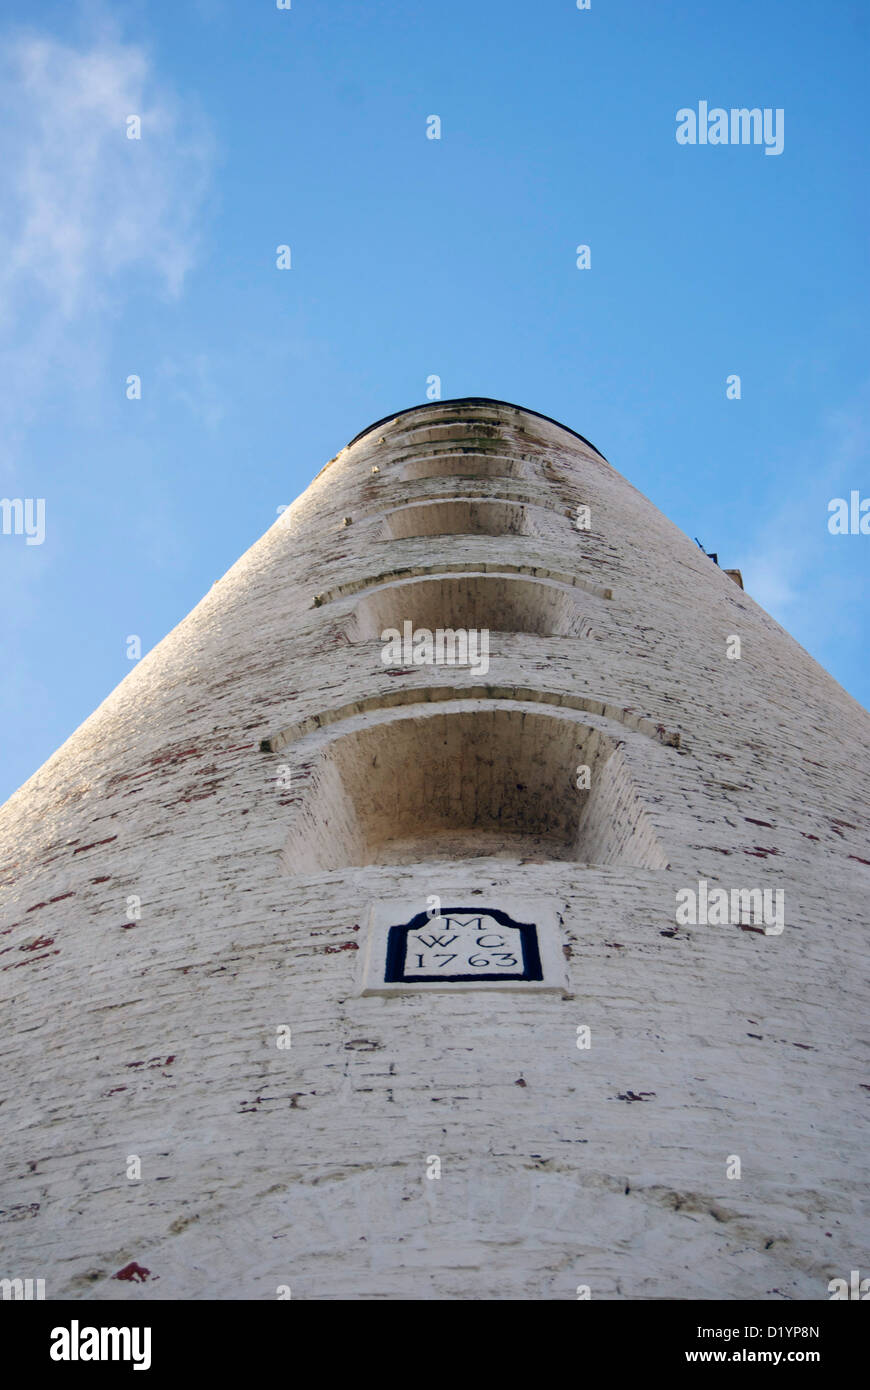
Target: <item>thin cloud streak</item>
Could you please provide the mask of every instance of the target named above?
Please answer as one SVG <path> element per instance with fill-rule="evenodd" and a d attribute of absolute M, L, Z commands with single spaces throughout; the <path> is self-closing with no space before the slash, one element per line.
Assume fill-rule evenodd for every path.
<path fill-rule="evenodd" d="M 861 591 L 853 576 L 852 564 L 864 558 L 844 548 L 861 545 L 866 538 L 832 536 L 827 528 L 829 500 L 860 486 L 867 475 L 867 460 L 870 449 L 870 382 L 849 407 L 830 413 L 810 455 L 796 461 L 787 500 L 756 533 L 750 550 L 739 562 L 749 594 L 803 642 L 811 641 L 819 650 L 834 633 L 854 636 Z"/>
<path fill-rule="evenodd" d="M 7 40 L 0 63 L 0 157 L 4 170 L 4 197 L 0 218 L 0 352 L 6 386 L 5 427 L 14 435 L 26 428 L 49 381 L 80 379 L 82 368 L 93 379 L 112 322 L 143 277 L 167 297 L 178 296 L 196 255 L 200 219 L 214 155 L 209 135 L 172 92 L 158 85 L 146 50 L 104 35 L 79 48 L 31 33 Z M 142 118 L 142 139 L 128 139 L 126 121 L 131 114 Z"/>

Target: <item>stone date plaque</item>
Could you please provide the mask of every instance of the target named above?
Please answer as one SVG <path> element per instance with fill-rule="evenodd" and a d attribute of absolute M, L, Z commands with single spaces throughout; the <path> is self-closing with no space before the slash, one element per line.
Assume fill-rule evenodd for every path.
<path fill-rule="evenodd" d="M 567 982 L 558 915 L 552 900 L 502 900 L 469 905 L 467 898 L 455 904 L 445 899 L 436 913 L 423 902 L 378 902 L 371 908 L 367 938 L 360 966 L 359 994 L 372 994 L 429 990 L 528 989 L 566 990 Z"/>
<path fill-rule="evenodd" d="M 536 924 L 514 922 L 507 913 L 495 908 L 483 911 L 467 907 L 442 908 L 440 916 L 430 916 L 428 912 L 420 912 L 409 923 L 390 926 L 388 934 L 385 982 L 416 981 L 434 982 L 493 981 L 502 979 L 541 980 L 542 976 Z"/>

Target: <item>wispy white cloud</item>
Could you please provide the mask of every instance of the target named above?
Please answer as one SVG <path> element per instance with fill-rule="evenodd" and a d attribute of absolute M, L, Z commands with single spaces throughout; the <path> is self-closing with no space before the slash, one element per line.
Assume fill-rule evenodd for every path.
<path fill-rule="evenodd" d="M 53 479 L 87 471 L 64 454 L 80 403 L 87 419 L 100 401 L 108 371 L 115 385 L 127 374 L 111 362 L 112 339 L 123 313 L 144 295 L 177 298 L 196 259 L 214 160 L 212 140 L 194 102 L 162 81 L 146 48 L 122 40 L 101 6 L 86 38 L 68 43 L 33 31 L 0 29 L 0 383 L 0 497 L 46 495 L 46 544 L 27 547 L 20 535 L 0 535 L 0 581 L 4 659 L 0 714 L 6 726 L 34 734 L 56 725 L 57 691 L 50 677 L 40 678 L 50 660 L 28 661 L 27 653 L 50 648 L 58 620 L 52 607 L 58 569 L 68 563 L 76 540 L 58 502 Z M 163 509 L 159 543 L 167 548 L 177 544 L 171 516 Z M 127 117 L 141 117 L 141 140 L 127 139 Z M 53 414 L 47 440 L 37 432 L 43 413 Z M 5 792 L 29 769 L 23 758 Z"/>
<path fill-rule="evenodd" d="M 848 498 L 851 488 L 866 488 L 870 450 L 870 382 L 847 407 L 829 413 L 803 457 L 793 458 L 783 476 L 788 479 L 784 500 L 756 531 L 739 562 L 749 594 L 801 640 L 821 647 L 830 636 L 855 636 L 854 605 L 862 595 L 854 581 L 855 565 L 864 560 L 863 537 L 832 537 L 827 528 L 829 500 L 838 496 Z"/>
<path fill-rule="evenodd" d="M 164 387 L 169 397 L 183 405 L 197 422 L 211 434 L 216 433 L 225 415 L 224 396 L 214 376 L 214 364 L 210 356 L 204 353 L 197 353 L 182 360 L 175 358 L 165 358 L 157 366 L 156 379 Z"/>
<path fill-rule="evenodd" d="M 0 214 L 0 360 L 3 372 L 7 434 L 27 425 L 45 388 L 61 374 L 95 374 L 106 330 L 131 293 L 144 283 L 169 297 L 178 295 L 195 258 L 199 224 L 212 162 L 211 142 L 202 122 L 179 96 L 158 81 L 151 58 L 143 48 L 105 32 L 78 47 L 33 33 L 6 35 L 0 49 L 0 147 L 4 191 Z M 127 117 L 141 117 L 141 140 L 127 139 Z"/>

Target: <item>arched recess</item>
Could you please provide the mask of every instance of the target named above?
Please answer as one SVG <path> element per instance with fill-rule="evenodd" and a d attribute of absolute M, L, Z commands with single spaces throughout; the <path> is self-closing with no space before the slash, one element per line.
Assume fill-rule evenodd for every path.
<path fill-rule="evenodd" d="M 528 480 L 533 477 L 531 465 L 523 459 L 502 454 L 485 454 L 470 452 L 441 453 L 413 459 L 400 466 L 399 477 L 402 482 L 407 482 L 445 476 L 459 478 L 498 478 Z"/>
<path fill-rule="evenodd" d="M 495 417 L 485 418 L 481 416 L 474 418 L 460 416 L 455 418 L 429 419 L 397 429 L 395 437 L 404 444 L 418 446 L 423 443 L 440 443 L 446 441 L 471 448 L 482 441 L 504 441 L 511 434 L 504 422 Z"/>
<path fill-rule="evenodd" d="M 563 587 L 575 588 L 603 600 L 613 600 L 613 591 L 580 574 L 554 570 L 535 565 L 512 564 L 502 560 L 496 561 L 451 561 L 449 565 L 419 564 L 404 564 L 385 573 L 362 576 L 315 595 L 313 606 L 319 607 L 395 580 L 423 577 L 445 573 L 495 573 L 507 575 L 527 575 L 537 579 L 548 579 Z"/>
<path fill-rule="evenodd" d="M 401 631 L 405 622 L 410 621 L 414 629 L 457 629 L 579 637 L 591 636 L 591 627 L 579 600 L 583 590 L 535 578 L 489 572 L 446 573 L 394 580 L 362 592 L 347 623 L 346 634 L 352 643 L 380 639 L 383 631 L 392 627 Z"/>
<path fill-rule="evenodd" d="M 510 501 L 455 498 L 406 504 L 387 513 L 383 521 L 382 538 L 395 540 L 443 535 L 466 535 L 470 534 L 532 536 L 539 534 L 527 505 Z"/>
<path fill-rule="evenodd" d="M 645 868 L 666 868 L 667 859 L 638 796 L 620 741 L 567 711 L 558 712 L 497 701 L 456 700 L 448 704 L 378 712 L 379 716 L 334 729 L 312 756 L 300 745 L 294 752 L 303 776 L 304 791 L 295 807 L 282 854 L 284 870 L 297 875 L 371 865 L 400 865 L 490 857 L 604 865 L 620 863 Z M 578 784 L 578 768 L 589 768 L 588 787 Z"/>

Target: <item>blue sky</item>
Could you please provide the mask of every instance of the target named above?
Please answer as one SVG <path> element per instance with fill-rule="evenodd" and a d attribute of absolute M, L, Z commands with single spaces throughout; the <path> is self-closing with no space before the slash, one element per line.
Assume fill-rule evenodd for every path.
<path fill-rule="evenodd" d="M 855 697 L 868 704 L 868 536 L 830 536 L 828 500 L 869 491 L 870 375 L 867 348 L 867 65 L 870 10 L 865 3 L 755 0 L 700 6 L 696 0 L 593 0 L 587 12 L 570 0 L 409 0 L 361 5 L 355 0 L 297 0 L 284 12 L 271 0 L 192 0 L 115 4 L 5 0 L 0 21 L 0 147 L 5 187 L 0 219 L 0 497 L 46 499 L 45 542 L 0 534 L 3 749 L 0 800 L 25 781 L 128 672 L 127 635 L 155 646 L 351 436 L 379 417 L 425 400 L 427 376 L 440 375 L 443 396 L 487 395 L 527 405 L 582 432 L 677 524 L 743 571 L 747 588 Z M 783 108 L 785 147 L 677 145 L 676 112 L 704 100 L 712 106 Z M 292 270 L 276 270 L 277 245 L 292 246 Z M 142 140 L 126 139 L 127 115 L 142 116 Z M 726 400 L 726 377 L 741 375 L 742 399 Z M 577 270 L 575 247 L 591 246 L 591 269 Z M 127 400 L 126 379 L 141 376 L 142 400 Z M 425 138 L 429 115 L 441 116 L 442 139 Z"/>

